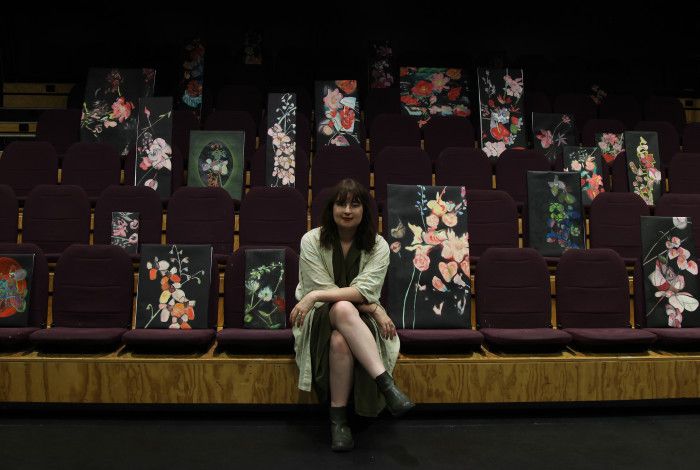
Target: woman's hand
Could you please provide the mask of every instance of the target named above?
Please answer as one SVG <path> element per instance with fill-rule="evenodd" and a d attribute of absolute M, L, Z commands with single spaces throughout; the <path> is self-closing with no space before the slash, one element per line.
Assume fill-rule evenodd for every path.
<path fill-rule="evenodd" d="M 373 310 L 372 315 L 379 327 L 381 336 L 387 339 L 393 339 L 396 335 L 396 328 L 393 322 L 388 315 L 382 306 L 378 304 L 375 304 L 377 308 Z"/>
<path fill-rule="evenodd" d="M 311 291 L 306 295 L 295 305 L 290 313 L 290 320 L 293 325 L 299 326 L 299 327 L 303 325 L 305 318 L 308 313 L 314 306 L 316 302 L 315 297 L 315 292 Z"/>

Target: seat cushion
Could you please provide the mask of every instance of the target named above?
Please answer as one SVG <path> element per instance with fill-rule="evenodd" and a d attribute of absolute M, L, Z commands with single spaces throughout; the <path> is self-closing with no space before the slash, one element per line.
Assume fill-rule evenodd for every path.
<path fill-rule="evenodd" d="M 401 344 L 401 352 L 431 353 L 443 352 L 454 353 L 470 351 L 480 348 L 484 338 L 480 332 L 469 329 L 398 329 L 397 331 Z"/>
<path fill-rule="evenodd" d="M 618 346 L 622 347 L 627 346 L 648 346 L 656 341 L 656 335 L 648 331 L 639 329 L 623 328 L 566 328 L 562 331 L 568 332 L 572 337 L 575 344 L 582 346 L 596 347 L 601 346 Z"/>
<path fill-rule="evenodd" d="M 115 348 L 121 344 L 122 335 L 127 331 L 125 328 L 87 328 L 65 327 L 55 327 L 48 329 L 44 329 L 36 331 L 30 335 L 30 341 L 35 344 L 38 348 L 63 347 L 67 347 L 72 349 L 84 347 L 89 348 L 97 347 L 100 348 Z"/>
<path fill-rule="evenodd" d="M 655 346 L 686 347 L 696 346 L 700 349 L 700 328 L 646 328 L 643 330 L 654 334 L 658 337 Z"/>
<path fill-rule="evenodd" d="M 230 349 L 242 352 L 257 352 L 294 353 L 294 337 L 290 328 L 272 330 L 262 329 L 225 328 L 217 333 L 217 339 L 218 345 L 222 348 Z"/>
<path fill-rule="evenodd" d="M 6 327 L 4 328 L 0 328 L 0 348 L 13 348 L 21 346 L 29 342 L 29 338 L 30 334 L 40 329 L 36 327 Z"/>
<path fill-rule="evenodd" d="M 216 332 L 212 329 L 195 329 L 189 330 L 163 329 L 134 329 L 126 332 L 123 337 L 122 340 L 126 346 L 142 349 L 152 349 L 156 350 L 161 349 L 175 350 L 182 349 L 203 349 L 208 347 L 213 342 Z"/>
<path fill-rule="evenodd" d="M 479 330 L 484 336 L 486 343 L 498 346 L 559 346 L 564 347 L 570 343 L 572 339 L 571 335 L 561 330 L 557 330 L 550 328 L 483 328 Z"/>

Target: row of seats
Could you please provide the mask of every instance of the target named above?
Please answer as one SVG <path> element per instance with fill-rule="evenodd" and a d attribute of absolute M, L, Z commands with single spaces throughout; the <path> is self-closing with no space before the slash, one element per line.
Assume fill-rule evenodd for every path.
<path fill-rule="evenodd" d="M 375 164 L 374 173 L 375 196 L 381 212 L 386 200 L 386 184 L 393 184 L 456 185 L 477 189 L 491 189 L 495 175 L 496 188 L 508 192 L 521 207 L 526 199 L 526 171 L 562 170 L 563 164 L 561 158 L 552 163 L 540 152 L 533 150 L 507 150 L 499 157 L 494 169 L 486 156 L 481 150 L 471 147 L 449 147 L 443 150 L 436 162 L 434 175 L 429 155 L 419 147 L 398 147 L 390 146 L 383 149 Z M 10 185 L 21 202 L 37 184 L 56 184 L 58 179 L 58 161 L 50 144 L 43 142 L 13 142 L 0 158 L 0 184 Z M 106 186 L 119 184 L 122 172 L 119 157 L 108 144 L 78 143 L 70 147 L 61 170 L 61 184 L 82 186 L 93 205 Z M 334 186 L 341 178 L 350 177 L 370 188 L 370 165 L 363 150 L 355 146 L 345 147 L 325 147 L 318 152 L 314 160 L 311 182 L 311 190 L 314 197 L 326 188 Z M 700 193 L 700 154 L 680 153 L 670 162 L 668 172 L 671 193 Z M 620 192 L 629 191 L 625 158 L 617 158 L 611 167 L 602 165 L 605 189 Z M 266 186 L 266 156 L 264 148 L 259 148 L 251 160 L 250 181 L 251 187 Z M 310 163 L 307 153 L 299 150 L 296 159 L 296 189 L 303 197 L 307 197 Z M 184 185 L 184 162 L 177 150 L 173 155 L 172 192 Z M 133 184 L 134 157 L 125 161 L 124 178 L 126 186 Z M 241 201 L 235 200 L 237 208 Z"/>
<path fill-rule="evenodd" d="M 39 185 L 31 192 L 25 204 L 22 221 L 22 241 L 38 244 L 52 260 L 72 244 L 88 244 L 90 239 L 90 208 L 86 195 L 80 187 L 67 185 Z M 183 187 L 176 192 L 168 203 L 165 236 L 166 243 L 212 244 L 218 257 L 226 257 L 232 250 L 235 232 L 235 215 L 233 201 L 224 189 Z M 307 201 L 296 191 L 290 188 L 253 187 L 247 194 L 238 213 L 238 246 L 284 245 L 298 252 L 301 238 L 307 229 Z M 599 194 L 590 207 L 588 236 L 591 248 L 611 248 L 626 258 L 637 258 L 641 252 L 640 216 L 652 215 L 652 209 L 635 193 L 606 193 Z M 488 247 L 519 247 L 519 227 L 517 203 L 504 191 L 469 189 L 467 193 L 471 257 L 479 257 Z M 155 192 L 146 187 L 110 186 L 102 194 L 95 207 L 93 244 L 110 244 L 112 211 L 140 212 L 139 238 L 141 243 L 161 243 L 163 214 L 161 202 Z M 700 221 L 700 194 L 664 194 L 653 209 L 653 214 L 660 216 L 687 216 Z M 0 241 L 14 243 L 18 234 L 18 206 L 9 187 L 0 185 Z M 311 209 L 311 227 L 319 226 L 323 207 L 332 191 L 328 189 L 315 197 Z M 695 241 L 700 253 L 700 224 L 693 224 Z M 378 226 L 378 212 L 372 199 L 371 211 L 374 222 Z M 522 225 L 527 229 L 527 217 Z"/>
<path fill-rule="evenodd" d="M 490 248 L 482 255 L 475 272 L 475 329 L 398 329 L 403 352 L 463 352 L 479 348 L 485 340 L 488 347 L 507 350 L 560 350 L 571 343 L 583 349 L 645 350 L 654 344 L 664 348 L 677 346 L 696 347 L 700 344 L 700 328 L 646 328 L 640 275 L 635 274 L 635 329 L 630 322 L 629 280 L 624 260 L 611 249 L 569 250 L 559 260 L 556 273 L 556 329 L 552 328 L 552 302 L 549 271 L 545 261 L 534 249 Z M 241 248 L 227 258 L 224 280 L 223 329 L 217 332 L 218 282 L 212 282 L 209 294 L 208 328 L 186 331 L 167 329 L 131 329 L 133 310 L 133 269 L 131 259 L 122 249 L 112 246 L 73 245 L 62 254 L 55 268 L 51 328 L 47 328 L 48 266 L 41 249 L 31 244 L 0 244 L 1 253 L 35 253 L 35 262 L 30 304 L 29 327 L 0 328 L 0 347 L 24 348 L 29 341 L 41 350 L 72 350 L 113 349 L 123 343 L 132 348 L 163 351 L 208 348 L 216 337 L 219 347 L 245 352 L 293 352 L 293 338 L 289 323 L 286 328 L 277 330 L 247 329 L 243 326 L 245 254 L 247 248 Z M 287 317 L 295 304 L 294 292 L 298 277 L 298 254 L 286 247 L 285 303 Z M 218 279 L 217 270 L 213 265 L 212 279 Z"/>

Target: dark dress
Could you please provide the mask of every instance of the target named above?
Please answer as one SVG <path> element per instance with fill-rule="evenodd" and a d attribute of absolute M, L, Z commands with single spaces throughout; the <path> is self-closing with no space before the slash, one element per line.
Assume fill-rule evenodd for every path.
<path fill-rule="evenodd" d="M 316 309 L 311 328 L 311 339 L 310 348 L 314 389 L 320 402 L 326 404 L 330 404 L 330 377 L 329 362 L 330 340 L 332 330 L 329 313 L 330 303 Z M 375 382 L 359 363 L 355 361 L 353 388 L 354 407 L 357 414 L 362 416 L 375 417 L 382 411 L 385 405 L 384 399 L 379 391 Z M 338 241 L 333 247 L 333 260 L 334 282 L 338 288 L 348 287 L 354 278 L 358 275 L 361 252 L 353 243 L 348 252 L 347 257 L 343 257 L 342 249 Z M 377 336 L 375 325 L 370 319 L 370 314 L 360 313 L 362 319 L 376 338 Z"/>

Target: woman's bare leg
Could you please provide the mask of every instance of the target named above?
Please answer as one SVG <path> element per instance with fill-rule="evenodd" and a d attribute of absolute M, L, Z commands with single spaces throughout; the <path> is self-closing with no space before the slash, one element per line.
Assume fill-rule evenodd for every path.
<path fill-rule="evenodd" d="M 332 407 L 342 407 L 347 405 L 352 386 L 354 369 L 354 358 L 350 349 L 342 334 L 338 331 L 334 330 L 331 335 L 330 344 L 329 360 L 330 368 L 330 398 Z"/>
<path fill-rule="evenodd" d="M 354 356 L 360 363 L 371 377 L 374 378 L 381 374 L 386 370 L 381 360 L 373 335 L 367 326 L 362 320 L 357 309 L 351 302 L 344 301 L 340 301 L 333 304 L 330 310 L 330 319 L 332 327 L 339 332 L 347 343 Z"/>

